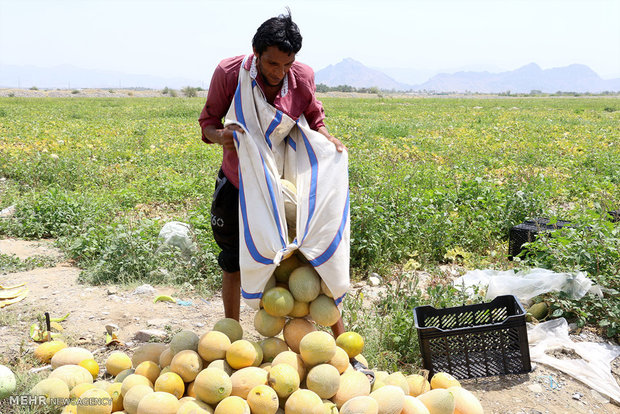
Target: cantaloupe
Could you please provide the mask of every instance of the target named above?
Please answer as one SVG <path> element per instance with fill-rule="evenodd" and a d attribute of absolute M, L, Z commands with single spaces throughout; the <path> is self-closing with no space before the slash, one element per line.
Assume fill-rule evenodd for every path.
<path fill-rule="evenodd" d="M 97 378 L 99 374 L 100 368 L 97 362 L 93 359 L 87 359 L 82 361 L 78 364 L 78 365 L 85 368 L 86 369 L 90 372 L 93 378 L 93 380 Z"/>
<path fill-rule="evenodd" d="M 159 365 L 151 360 L 145 360 L 137 365 L 134 372 L 135 374 L 144 376 L 150 380 L 154 384 L 161 372 Z"/>
<path fill-rule="evenodd" d="M 208 364 L 208 368 L 217 368 L 222 370 L 227 373 L 226 374 L 230 376 L 232 374 L 234 370 L 232 368 L 225 359 L 217 359 Z"/>
<path fill-rule="evenodd" d="M 82 383 L 76 385 L 71 389 L 70 390 L 70 398 L 74 399 L 80 397 L 82 393 L 89 389 L 96 388 L 94 384 L 90 383 Z"/>
<path fill-rule="evenodd" d="M 196 396 L 194 389 L 194 381 L 191 382 L 186 384 L 186 387 L 184 396 L 188 397 L 192 397 L 195 398 Z"/>
<path fill-rule="evenodd" d="M 254 345 L 250 341 L 244 340 L 240 340 L 233 342 L 226 352 L 226 360 L 231 367 L 236 370 L 254 365 L 258 357 L 258 353 Z"/>
<path fill-rule="evenodd" d="M 376 390 L 386 385 L 385 381 L 388 377 L 390 375 L 388 372 L 384 371 L 374 371 L 375 377 L 375 379 L 374 383 L 371 388 L 371 392 Z"/>
<path fill-rule="evenodd" d="M 250 390 L 258 385 L 263 385 L 267 384 L 268 374 L 264 369 L 257 367 L 246 367 L 234 372 L 230 377 L 232 384 L 231 396 L 238 396 L 246 400 Z"/>
<path fill-rule="evenodd" d="M 282 352 L 287 351 L 288 347 L 286 343 L 282 339 L 275 337 L 271 337 L 261 341 L 259 344 L 261 346 L 263 353 L 263 362 L 271 362 L 275 356 Z"/>
<path fill-rule="evenodd" d="M 67 385 L 70 390 L 77 385 L 83 383 L 87 383 L 92 384 L 93 378 L 90 372 L 83 367 L 76 365 L 63 365 L 53 370 L 50 374 L 48 378 L 58 378 L 64 381 Z"/>
<path fill-rule="evenodd" d="M 94 388 L 84 392 L 81 396 L 78 404 L 77 405 L 77 414 L 112 414 L 112 400 L 107 392 L 98 388 Z"/>
<path fill-rule="evenodd" d="M 329 400 L 327 400 L 323 399 L 323 403 L 324 411 L 325 414 L 338 414 L 338 409 L 336 405 L 332 402 Z"/>
<path fill-rule="evenodd" d="M 104 389 L 103 390 L 107 391 L 108 389 L 108 388 L 113 384 L 109 382 L 104 380 L 100 380 L 93 382 L 93 384 L 96 388 Z"/>
<path fill-rule="evenodd" d="M 288 316 L 290 317 L 297 318 L 302 318 L 308 315 L 309 313 L 309 303 L 305 302 L 302 302 L 295 300 L 294 301 L 293 309 L 289 312 Z"/>
<path fill-rule="evenodd" d="M 77 402 L 75 401 L 73 401 L 64 407 L 60 414 L 77 414 Z"/>
<path fill-rule="evenodd" d="M 455 378 L 451 374 L 443 372 L 437 372 L 431 377 L 430 383 L 431 389 L 435 389 L 440 388 L 446 389 L 455 386 L 461 386 L 460 382 Z"/>
<path fill-rule="evenodd" d="M 340 408 L 339 413 L 342 414 L 378 414 L 378 405 L 377 401 L 369 396 L 358 396 L 352 398 L 344 403 Z"/>
<path fill-rule="evenodd" d="M 16 378 L 14 374 L 11 369 L 4 365 L 0 365 L 0 399 L 6 398 L 14 392 L 16 388 Z"/>
<path fill-rule="evenodd" d="M 123 406 L 125 411 L 129 414 L 136 414 L 137 412 L 138 405 L 141 399 L 148 394 L 155 392 L 149 385 L 140 384 L 135 386 L 130 389 L 123 395 Z"/>
<path fill-rule="evenodd" d="M 308 333 L 316 331 L 316 328 L 314 324 L 305 319 L 299 318 L 295 318 L 288 321 L 285 325 L 283 331 L 283 336 L 286 343 L 291 350 L 296 353 L 299 353 L 299 345 L 303 337 Z"/>
<path fill-rule="evenodd" d="M 288 283 L 291 272 L 302 265 L 302 263 L 296 254 L 294 254 L 281 262 L 276 268 L 274 272 L 275 277 L 278 282 Z"/>
<path fill-rule="evenodd" d="M 165 392 L 174 395 L 178 400 L 184 395 L 185 389 L 185 385 L 183 380 L 177 373 L 173 372 L 167 372 L 157 378 L 154 384 L 154 391 L 159 392 Z"/>
<path fill-rule="evenodd" d="M 292 295 L 297 301 L 310 303 L 319 295 L 321 290 L 320 277 L 313 267 L 309 265 L 305 265 L 295 269 L 290 275 L 288 283 L 289 289 Z"/>
<path fill-rule="evenodd" d="M 198 349 L 198 353 L 206 362 L 211 362 L 217 359 L 224 359 L 227 351 L 231 344 L 229 337 L 225 333 L 213 330 L 205 333 L 199 338 Z"/>
<path fill-rule="evenodd" d="M 294 304 L 294 299 L 290 292 L 286 289 L 282 287 L 275 287 L 265 292 L 262 298 L 264 309 L 269 315 L 282 317 L 289 314 L 293 308 Z"/>
<path fill-rule="evenodd" d="M 322 279 L 321 282 L 321 293 L 331 298 L 333 298 L 333 294 L 326 284 Z"/>
<path fill-rule="evenodd" d="M 386 385 L 392 385 L 400 387 L 403 391 L 405 395 L 409 395 L 409 387 L 408 382 L 406 378 L 402 372 L 398 371 L 389 375 L 384 381 Z"/>
<path fill-rule="evenodd" d="M 272 369 L 279 364 L 283 363 L 289 365 L 295 369 L 298 373 L 301 382 L 306 378 L 306 370 L 304 362 L 300 355 L 292 351 L 286 351 L 277 355 L 272 362 Z"/>
<path fill-rule="evenodd" d="M 194 382 L 194 388 L 197 398 L 211 405 L 215 405 L 225 398 L 231 395 L 232 387 L 232 382 L 230 377 L 223 370 L 216 368 L 206 368 L 198 374 Z"/>
<path fill-rule="evenodd" d="M 392 385 L 387 385 L 375 391 L 371 392 L 370 397 L 375 399 L 378 404 L 378 414 L 400 414 L 404 406 L 405 394 L 403 390 L 400 387 Z"/>
<path fill-rule="evenodd" d="M 408 395 L 410 396 L 405 396 L 405 400 L 401 414 L 430 414 L 428 410 L 424 404 L 420 400 L 415 397 Z"/>
<path fill-rule="evenodd" d="M 333 299 L 325 295 L 319 295 L 316 299 L 311 302 L 309 308 L 309 312 L 312 319 L 318 324 L 324 326 L 332 326 L 337 323 L 340 318 L 340 312 Z"/>
<path fill-rule="evenodd" d="M 256 352 L 256 356 L 252 365 L 252 366 L 257 367 L 258 367 L 262 364 L 263 360 L 263 352 L 261 347 L 259 343 L 257 342 L 252 341 L 251 343 L 254 347 Z"/>
<path fill-rule="evenodd" d="M 279 400 L 275 391 L 267 385 L 257 385 L 249 391 L 246 401 L 250 407 L 252 414 L 274 414 L 277 412 L 279 405 Z"/>
<path fill-rule="evenodd" d="M 430 414 L 453 414 L 455 409 L 455 399 L 453 394 L 446 389 L 440 388 L 435 388 L 417 397 L 426 407 Z"/>
<path fill-rule="evenodd" d="M 163 351 L 168 348 L 168 345 L 161 343 L 146 343 L 135 350 L 131 358 L 133 367 L 136 368 L 144 361 L 151 361 L 155 363 L 159 364 L 160 357 Z"/>
<path fill-rule="evenodd" d="M 123 398 L 121 392 L 122 383 L 113 383 L 108 387 L 106 391 L 112 399 L 112 412 L 121 411 L 123 408 Z"/>
<path fill-rule="evenodd" d="M 105 362 L 106 372 L 113 376 L 117 375 L 124 370 L 132 368 L 132 363 L 131 359 L 128 355 L 123 352 L 119 351 L 115 351 L 109 355 Z"/>
<path fill-rule="evenodd" d="M 70 392 L 68 387 L 66 383 L 62 380 L 58 378 L 46 378 L 37 383 L 30 391 L 30 394 L 34 396 L 44 396 L 49 404 L 51 399 L 66 399 L 70 397 Z"/>
<path fill-rule="evenodd" d="M 413 374 L 406 377 L 407 382 L 409 386 L 409 395 L 416 397 L 430 390 L 431 389 L 429 381 L 423 376 L 419 374 Z"/>
<path fill-rule="evenodd" d="M 42 363 L 49 363 L 51 359 L 55 353 L 62 349 L 67 348 L 67 344 L 65 342 L 58 340 L 53 340 L 51 341 L 42 343 L 38 345 L 34 352 L 34 355 L 37 360 Z"/>
<path fill-rule="evenodd" d="M 476 396 L 472 393 L 459 385 L 459 386 L 448 387 L 450 388 L 446 389 L 453 394 L 455 401 L 455 407 L 454 414 L 483 414 L 483 408 L 480 402 Z"/>
<path fill-rule="evenodd" d="M 190 350 L 184 350 L 175 354 L 171 362 L 170 367 L 171 371 L 177 373 L 182 378 L 184 382 L 192 382 L 198 374 L 203 368 L 203 364 L 202 359 L 196 351 Z"/>
<path fill-rule="evenodd" d="M 214 414 L 250 414 L 250 408 L 248 404 L 245 400 L 240 397 L 236 396 L 229 396 L 220 402 L 215 409 Z"/>
<path fill-rule="evenodd" d="M 189 397 L 185 397 L 179 400 L 180 405 L 179 409 L 176 414 L 213 414 L 214 412 L 213 408 L 209 405 L 193 397 L 191 400 L 184 400 Z"/>
<path fill-rule="evenodd" d="M 286 322 L 286 318 L 280 316 L 276 316 L 270 315 L 265 309 L 261 309 L 255 314 L 254 321 L 254 326 L 257 332 L 262 335 L 266 337 L 272 337 L 278 335 L 282 330 Z"/>
<path fill-rule="evenodd" d="M 309 390 L 303 389 L 299 389 L 291 394 L 286 401 L 285 406 L 285 414 L 323 414 L 324 412 L 323 403 L 320 397 L 315 393 Z"/>
<path fill-rule="evenodd" d="M 192 331 L 187 330 L 183 330 L 175 334 L 172 338 L 170 344 L 170 349 L 173 355 L 175 355 L 181 351 L 188 350 L 197 351 L 198 347 L 199 337 Z"/>
<path fill-rule="evenodd" d="M 344 373 L 349 365 L 349 358 L 346 352 L 341 348 L 337 346 L 335 352 L 334 356 L 327 362 L 332 365 L 337 369 L 340 374 Z"/>
<path fill-rule="evenodd" d="M 240 324 L 237 320 L 230 318 L 224 318 L 217 321 L 213 328 L 214 331 L 219 331 L 225 333 L 230 339 L 231 343 L 238 340 L 242 339 L 243 334 L 243 330 Z"/>
<path fill-rule="evenodd" d="M 146 385 L 153 388 L 153 384 L 146 377 L 139 375 L 135 374 L 131 374 L 124 379 L 122 383 L 121 389 L 121 393 L 124 397 L 129 390 L 133 387 L 137 385 Z"/>
<path fill-rule="evenodd" d="M 162 351 L 162 352 L 159 359 L 159 365 L 161 369 L 162 369 L 170 365 L 171 362 L 174 355 L 171 349 L 169 347 Z"/>
<path fill-rule="evenodd" d="M 309 332 L 302 339 L 299 346 L 300 350 L 300 354 L 303 360 L 307 365 L 312 366 L 328 362 L 335 354 L 336 350 L 336 344 L 332 335 L 322 331 Z"/>
<path fill-rule="evenodd" d="M 117 376 L 116 374 L 114 382 L 122 383 L 123 380 L 128 376 L 135 373 L 135 369 L 132 368 L 121 371 Z"/>
<path fill-rule="evenodd" d="M 328 399 L 334 396 L 338 390 L 340 383 L 340 374 L 336 368 L 329 364 L 319 364 L 309 370 L 306 379 L 306 385 L 308 389 L 314 392 L 323 399 Z"/>
<path fill-rule="evenodd" d="M 362 336 L 356 332 L 349 331 L 341 334 L 337 337 L 336 342 L 337 346 L 345 350 L 349 358 L 353 358 L 360 354 L 363 350 L 364 345 L 364 341 Z"/>
<path fill-rule="evenodd" d="M 367 376 L 361 372 L 357 371 L 353 371 L 347 372 L 341 375 L 340 385 L 336 395 L 331 399 L 338 407 L 340 409 L 346 401 L 358 396 L 369 396 L 371 387 L 370 382 Z"/>
<path fill-rule="evenodd" d="M 279 398 L 285 400 L 294 392 L 299 388 L 301 380 L 297 369 L 286 363 L 278 363 L 280 364 L 273 365 L 268 375 L 268 383 L 276 392 Z"/>
<path fill-rule="evenodd" d="M 137 414 L 176 414 L 180 407 L 180 403 L 176 397 L 168 393 L 155 391 L 144 396 L 140 401 L 138 405 Z"/>
<path fill-rule="evenodd" d="M 53 355 L 50 361 L 53 370 L 63 365 L 78 365 L 82 360 L 89 359 L 94 359 L 93 354 L 89 351 L 83 348 L 77 347 L 67 347 L 59 350 Z"/>

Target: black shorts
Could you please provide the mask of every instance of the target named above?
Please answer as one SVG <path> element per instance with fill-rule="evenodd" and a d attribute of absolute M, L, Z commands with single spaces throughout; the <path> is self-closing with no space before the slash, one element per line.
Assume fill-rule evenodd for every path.
<path fill-rule="evenodd" d="M 216 182 L 211 209 L 211 225 L 215 241 L 221 249 L 218 259 L 219 266 L 226 272 L 232 273 L 240 270 L 239 261 L 239 228 L 238 205 L 239 191 L 226 177 L 220 168 Z"/>

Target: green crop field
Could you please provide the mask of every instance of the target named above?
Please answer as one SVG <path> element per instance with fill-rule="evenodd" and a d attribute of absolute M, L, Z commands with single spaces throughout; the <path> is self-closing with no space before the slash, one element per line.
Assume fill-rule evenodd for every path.
<path fill-rule="evenodd" d="M 583 270 L 609 292 L 604 299 L 588 297 L 578 303 L 556 294 L 549 297 L 554 316 L 565 316 L 582 324 L 593 324 L 612 337 L 620 333 L 620 228 L 606 212 L 620 209 L 620 99 L 619 98 L 453 98 L 395 99 L 324 98 L 328 128 L 347 145 L 350 153 L 351 219 L 351 262 L 353 278 L 361 279 L 373 271 L 395 281 L 411 280 L 419 269 L 441 276 L 440 265 L 451 264 L 460 269 L 542 266 L 554 270 Z M 89 283 L 120 283 L 144 280 L 166 283 L 190 283 L 206 291 L 218 289 L 217 249 L 210 234 L 210 199 L 221 156 L 221 147 L 202 144 L 197 119 L 204 102 L 203 98 L 82 98 L 52 99 L 0 98 L 0 178 L 0 209 L 16 205 L 14 217 L 0 221 L 0 235 L 27 238 L 53 238 L 85 270 L 81 277 Z M 375 346 L 394 350 L 384 361 L 400 361 L 408 356 L 402 333 L 410 328 L 411 308 L 425 300 L 441 306 L 459 302 L 439 276 L 424 296 L 413 294 L 396 309 L 390 304 L 391 327 Z M 507 261 L 508 229 L 531 217 L 571 220 L 576 226 L 553 233 L 530 245 L 527 256 L 515 262 Z M 156 255 L 157 235 L 163 223 L 172 219 L 190 222 L 202 251 L 189 263 L 171 252 Z M 350 298 L 346 308 L 361 306 L 361 298 Z M 349 323 L 372 329 L 351 314 Z M 378 321 L 383 307 L 365 315 Z M 0 254 L 0 264 L 11 262 Z"/>

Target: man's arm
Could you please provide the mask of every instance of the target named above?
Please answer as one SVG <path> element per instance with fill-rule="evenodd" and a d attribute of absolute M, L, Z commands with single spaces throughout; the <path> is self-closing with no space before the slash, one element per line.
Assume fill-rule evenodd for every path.
<path fill-rule="evenodd" d="M 328 141 L 332 142 L 335 145 L 338 152 L 342 152 L 347 149 L 346 148 L 342 142 L 330 134 L 325 126 L 320 126 L 317 131 L 326 137 Z"/>
<path fill-rule="evenodd" d="M 202 129 L 203 134 L 209 141 L 220 144 L 225 148 L 229 150 L 235 150 L 233 138 L 233 131 L 237 131 L 239 133 L 244 133 L 242 128 L 236 125 L 231 125 L 227 127 L 220 129 L 213 125 L 207 125 Z"/>

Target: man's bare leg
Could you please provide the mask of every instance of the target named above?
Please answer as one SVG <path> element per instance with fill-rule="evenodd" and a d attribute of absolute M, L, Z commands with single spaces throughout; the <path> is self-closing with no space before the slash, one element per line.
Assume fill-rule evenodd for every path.
<path fill-rule="evenodd" d="M 340 317 L 336 324 L 332 325 L 331 327 L 333 334 L 334 338 L 336 338 L 341 334 L 345 332 L 344 327 L 343 320 L 342 322 L 342 317 Z"/>
<path fill-rule="evenodd" d="M 240 311 L 240 289 L 241 285 L 240 280 L 240 273 L 239 271 L 231 273 L 224 271 L 223 273 L 222 288 L 222 297 L 224 308 L 226 318 L 231 318 L 239 321 Z"/>

